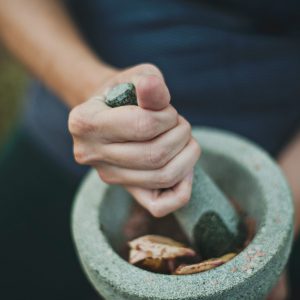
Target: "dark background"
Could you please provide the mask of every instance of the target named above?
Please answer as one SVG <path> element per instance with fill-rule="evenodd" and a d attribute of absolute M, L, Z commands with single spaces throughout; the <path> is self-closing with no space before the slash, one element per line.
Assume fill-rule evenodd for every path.
<path fill-rule="evenodd" d="M 26 73 L 21 65 L 16 62 L 15 59 L 10 56 L 4 48 L 0 46 L 0 146 L 3 142 L 8 133 L 13 127 L 17 118 L 19 113 L 22 106 L 22 96 L 24 92 L 26 83 Z"/>

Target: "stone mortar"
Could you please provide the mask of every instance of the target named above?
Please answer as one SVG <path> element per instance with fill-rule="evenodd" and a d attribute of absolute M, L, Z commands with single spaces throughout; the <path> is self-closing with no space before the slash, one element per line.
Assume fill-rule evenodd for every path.
<path fill-rule="evenodd" d="M 155 299 L 159 300 L 226 299 L 263 299 L 278 279 L 287 262 L 291 247 L 293 235 L 293 205 L 290 191 L 280 170 L 270 157 L 262 150 L 246 140 L 235 135 L 220 131 L 202 128 L 194 128 L 193 133 L 194 137 L 200 142 L 203 152 L 200 162 L 202 167 L 218 185 L 225 194 L 235 199 L 248 214 L 256 220 L 257 224 L 256 233 L 254 239 L 245 249 L 229 262 L 217 268 L 198 274 L 180 276 L 156 274 L 138 268 L 129 264 L 118 255 L 116 251 L 123 243 L 122 227 L 128 217 L 133 199 L 119 186 L 109 186 L 99 180 L 98 174 L 94 170 L 88 175 L 77 194 L 73 209 L 72 220 L 72 231 L 79 258 L 87 276 L 95 288 L 105 299 L 116 300 Z"/>

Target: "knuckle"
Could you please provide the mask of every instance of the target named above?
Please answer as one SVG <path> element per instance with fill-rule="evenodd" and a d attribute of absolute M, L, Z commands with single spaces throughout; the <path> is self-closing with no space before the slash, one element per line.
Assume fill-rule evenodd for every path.
<path fill-rule="evenodd" d="M 165 216 L 165 213 L 158 202 L 156 201 L 152 201 L 149 205 L 149 211 L 152 215 L 153 216 L 159 218 Z"/>
<path fill-rule="evenodd" d="M 137 114 L 139 113 L 140 107 L 131 105 L 130 105 L 126 106 L 126 107 L 128 114 L 132 115 Z"/>
<path fill-rule="evenodd" d="M 89 163 L 88 162 L 87 156 L 85 151 L 79 147 L 74 147 L 74 157 L 75 161 L 79 164 L 83 164 L 82 165 Z"/>
<path fill-rule="evenodd" d="M 98 175 L 103 182 L 108 183 L 107 181 L 107 177 L 105 173 L 102 169 L 97 169 L 97 171 Z"/>
<path fill-rule="evenodd" d="M 97 170 L 98 174 L 101 180 L 106 183 L 109 184 L 114 184 L 116 183 L 114 179 L 111 175 L 107 174 L 107 172 L 101 168 L 100 168 L 98 169 Z"/>
<path fill-rule="evenodd" d="M 191 125 L 185 118 L 180 115 L 178 115 L 178 127 L 179 125 L 181 129 L 184 133 L 185 134 L 190 136 L 191 138 L 191 133 L 192 129 Z"/>
<path fill-rule="evenodd" d="M 195 149 L 195 154 L 198 159 L 200 158 L 202 150 L 199 144 L 200 143 L 197 143 L 193 138 L 193 141 Z"/>
<path fill-rule="evenodd" d="M 186 205 L 189 201 L 190 200 L 190 196 L 189 193 L 185 192 L 186 193 L 181 193 L 178 197 L 178 201 L 181 206 L 182 206 Z"/>
<path fill-rule="evenodd" d="M 178 112 L 173 105 L 169 104 L 167 108 L 166 108 L 173 117 L 177 120 L 180 118 L 184 118 L 182 117 L 178 114 Z"/>
<path fill-rule="evenodd" d="M 185 131 L 187 134 L 191 134 L 191 132 L 192 128 L 190 123 L 184 119 L 183 124 Z"/>
<path fill-rule="evenodd" d="M 136 126 L 136 130 L 135 131 L 138 139 L 151 139 L 155 137 L 156 136 L 157 128 L 157 122 L 155 118 L 150 114 L 148 113 L 140 113 L 137 118 Z"/>
<path fill-rule="evenodd" d="M 76 143 L 75 145 L 74 143 L 74 151 L 73 149 L 74 158 L 76 162 L 82 165 L 92 165 L 96 163 L 100 162 L 103 160 L 103 156 L 101 152 L 99 151 L 97 152 L 93 151 L 93 148 L 85 144 L 80 143 Z"/>
<path fill-rule="evenodd" d="M 174 172 L 171 170 L 162 170 L 161 172 L 160 170 L 160 175 L 157 176 L 157 180 L 158 188 L 169 188 L 175 185 L 177 182 L 178 181 L 176 172 Z"/>
<path fill-rule="evenodd" d="M 141 68 L 148 73 L 152 74 L 156 74 L 162 76 L 162 74 L 159 68 L 155 65 L 151 63 L 145 63 L 139 66 L 141 67 Z"/>
<path fill-rule="evenodd" d="M 81 107 L 75 107 L 70 113 L 68 122 L 69 130 L 70 131 L 72 135 L 80 135 L 85 134 L 91 132 L 95 130 L 95 125 L 91 118 L 87 117 L 85 113 L 79 108 Z"/>
<path fill-rule="evenodd" d="M 97 153 L 93 153 L 90 149 L 87 151 L 85 149 L 86 147 L 75 146 L 74 149 L 74 158 L 77 163 L 84 165 L 91 165 L 96 162 L 98 162 L 102 160 L 102 158 L 101 154 Z"/>
<path fill-rule="evenodd" d="M 180 116 L 179 115 L 175 108 L 171 105 L 169 105 L 166 110 L 167 113 L 166 118 L 170 124 L 171 128 L 172 127 L 179 125 Z"/>
<path fill-rule="evenodd" d="M 151 167 L 155 169 L 163 167 L 166 163 L 167 162 L 168 152 L 165 147 L 157 146 L 156 147 L 150 144 L 148 149 L 148 160 Z"/>

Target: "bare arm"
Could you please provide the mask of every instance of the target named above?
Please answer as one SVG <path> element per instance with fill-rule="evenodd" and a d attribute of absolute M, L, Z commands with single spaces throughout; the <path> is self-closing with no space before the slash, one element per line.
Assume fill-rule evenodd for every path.
<path fill-rule="evenodd" d="M 72 107 L 87 99 L 106 79 L 113 72 L 113 68 L 109 67 L 99 60 L 89 48 L 85 45 L 68 15 L 60 0 L 0 0 L 0 37 L 9 50 L 37 76 L 40 78 L 64 100 L 68 106 Z"/>
<path fill-rule="evenodd" d="M 286 176 L 293 193 L 295 206 L 295 233 L 296 237 L 299 233 L 300 227 L 300 131 L 296 136 L 291 142 L 283 151 L 279 157 L 279 162 Z"/>
<path fill-rule="evenodd" d="M 200 154 L 199 147 L 191 135 L 191 128 L 188 122 L 177 114 L 176 110 L 170 105 L 170 95 L 160 70 L 153 65 L 143 64 L 123 70 L 118 70 L 107 65 L 94 55 L 81 38 L 63 6 L 60 0 L 0 0 L 0 36 L 8 48 L 38 77 L 50 88 L 55 91 L 68 106 L 73 108 L 69 117 L 69 128 L 74 140 L 74 152 L 77 162 L 93 166 L 105 182 L 122 184 L 135 198 L 155 216 L 162 216 L 186 204 L 190 197 L 192 184 L 192 170 Z M 122 82 L 131 82 L 135 84 L 139 107 L 130 106 L 112 109 L 91 96 L 96 94 L 102 96 L 108 88 Z M 166 193 L 160 193 L 158 189 L 167 189 Z"/>

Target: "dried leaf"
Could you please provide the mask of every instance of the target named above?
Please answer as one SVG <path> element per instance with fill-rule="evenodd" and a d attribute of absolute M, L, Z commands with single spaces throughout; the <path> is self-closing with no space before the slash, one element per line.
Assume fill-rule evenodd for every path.
<path fill-rule="evenodd" d="M 134 264 L 147 258 L 163 260 L 161 259 L 172 259 L 177 257 L 188 256 L 194 256 L 196 255 L 195 251 L 191 249 L 186 247 L 182 244 L 175 241 L 169 238 L 164 237 L 155 235 L 148 235 L 141 237 L 129 242 L 130 250 L 129 262 Z"/>
<path fill-rule="evenodd" d="M 184 247 L 184 245 L 170 238 L 164 237 L 165 236 L 153 235 L 146 235 L 129 242 L 130 247 L 134 249 L 139 247 L 142 244 L 147 244 L 151 243 L 167 245 L 171 246 Z"/>
<path fill-rule="evenodd" d="M 221 257 L 219 258 L 222 259 L 224 262 L 225 263 L 229 261 L 237 255 L 237 253 L 229 253 L 225 255 L 224 255 Z"/>
<path fill-rule="evenodd" d="M 168 266 L 165 260 L 161 259 L 145 258 L 141 263 L 142 266 L 147 269 L 157 272 L 164 272 L 168 271 Z"/>
<path fill-rule="evenodd" d="M 201 272 L 212 269 L 221 265 L 227 262 L 233 258 L 237 254 L 235 253 L 229 253 L 219 258 L 214 258 L 207 260 L 204 261 L 197 264 L 187 265 L 181 265 L 177 268 L 173 274 L 178 275 L 182 275 L 193 274 Z"/>
<path fill-rule="evenodd" d="M 129 255 L 129 262 L 132 264 L 136 264 L 136 263 L 145 259 L 150 256 L 148 254 L 148 253 L 141 251 L 133 249 L 131 249 Z"/>

